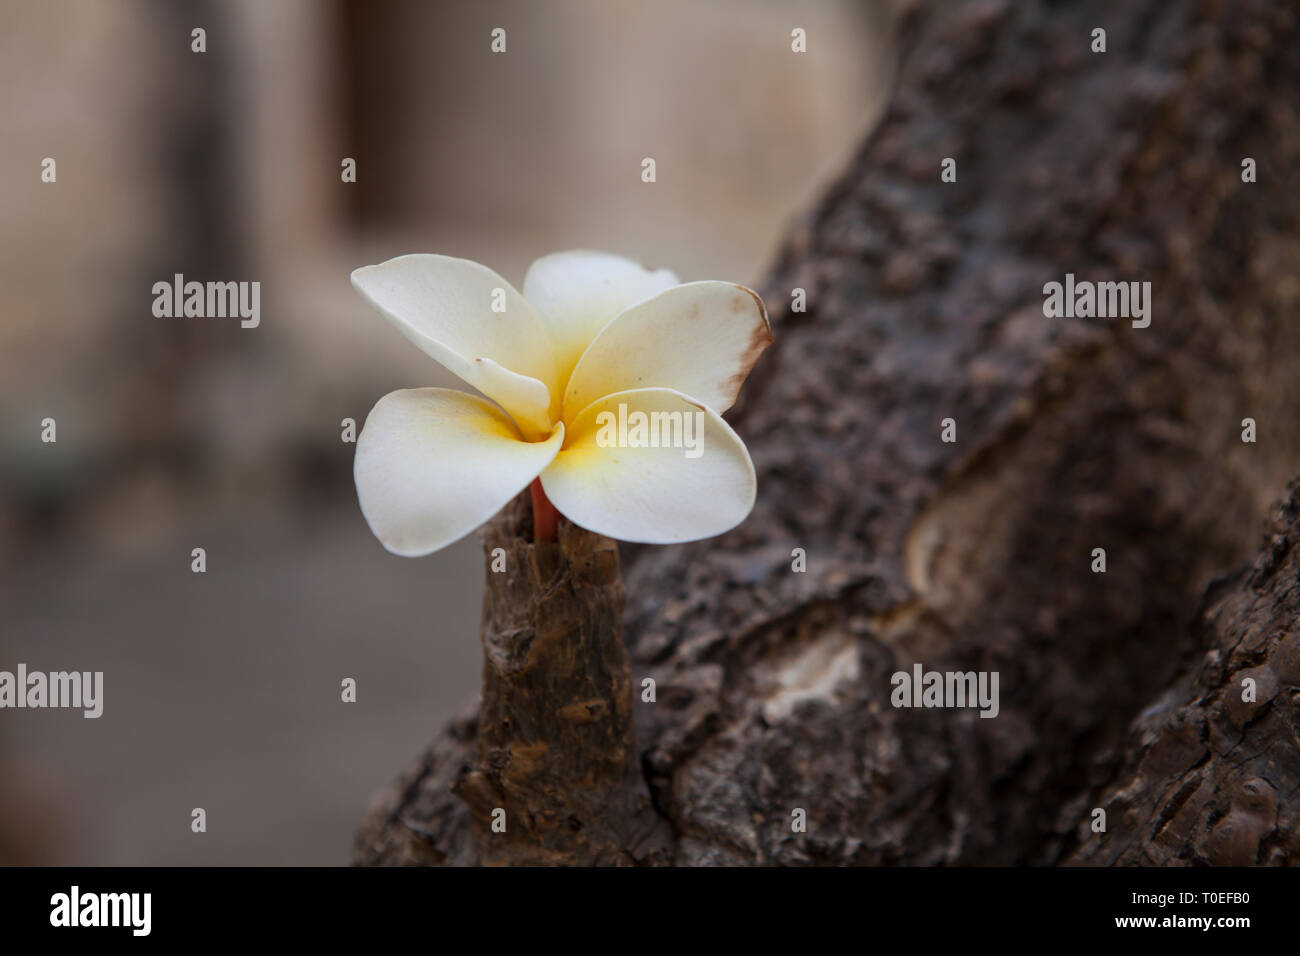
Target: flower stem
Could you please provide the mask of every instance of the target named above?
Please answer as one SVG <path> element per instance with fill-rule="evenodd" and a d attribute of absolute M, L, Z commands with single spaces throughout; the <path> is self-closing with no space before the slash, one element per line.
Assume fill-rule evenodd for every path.
<path fill-rule="evenodd" d="M 624 598 L 617 543 L 567 522 L 561 541 L 545 544 L 528 540 L 528 503 L 520 494 L 485 526 L 483 545 L 487 557 L 505 553 L 504 572 L 488 570 L 495 557 L 485 560 L 482 690 L 473 755 L 458 756 L 443 778 L 468 811 L 470 839 L 454 860 L 493 866 L 661 865 L 673 862 L 674 832 L 652 802 L 636 738 L 631 674 L 623 634 Z M 533 483 L 533 501 L 547 502 L 538 483 Z M 508 830 L 498 832 L 502 811 L 508 815 Z"/>
<path fill-rule="evenodd" d="M 558 513 L 554 506 L 549 500 L 546 495 L 539 478 L 535 478 L 530 486 L 533 515 L 533 537 L 535 542 L 546 541 L 553 541 L 557 539 Z"/>

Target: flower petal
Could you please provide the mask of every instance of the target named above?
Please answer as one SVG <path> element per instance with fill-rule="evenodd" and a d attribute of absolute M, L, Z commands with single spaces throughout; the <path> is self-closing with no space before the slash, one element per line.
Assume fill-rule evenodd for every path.
<path fill-rule="evenodd" d="M 480 379 L 474 386 L 497 402 L 511 415 L 524 440 L 533 442 L 545 439 L 552 429 L 552 422 L 560 420 L 560 411 L 546 386 L 537 379 L 515 373 L 488 358 L 478 358 L 473 361 Z"/>
<path fill-rule="evenodd" d="M 509 283 L 492 270 L 472 261 L 439 255 L 406 255 L 353 271 L 353 286 L 412 342 L 459 377 L 502 405 L 528 429 L 553 405 L 558 412 L 558 380 L 548 327 L 534 309 Z M 536 380 L 547 393 L 547 408 L 538 409 L 539 389 L 517 380 L 522 376 Z M 492 311 L 497 302 L 504 306 L 504 312 Z M 497 375 L 495 369 L 514 374 L 510 376 Z"/>
<path fill-rule="evenodd" d="M 711 537 L 736 526 L 747 516 L 755 501 L 756 481 L 753 465 L 742 441 L 714 410 L 672 389 L 653 388 L 626 391 L 603 397 L 582 410 L 568 430 L 565 447 L 541 474 L 543 488 L 558 510 L 577 525 L 621 540 L 649 543 L 675 543 Z M 628 426 L 627 437 L 633 439 L 635 413 L 677 415 L 676 435 L 699 443 L 694 451 L 684 440 L 677 446 L 662 440 L 669 432 L 655 428 L 648 430 L 661 438 L 661 447 L 631 447 L 632 441 L 610 445 L 609 438 L 617 438 L 619 415 Z M 683 426 L 690 421 L 690 437 Z"/>
<path fill-rule="evenodd" d="M 773 339 L 763 302 L 752 290 L 731 283 L 706 281 L 676 286 L 622 312 L 597 335 L 579 361 L 566 387 L 563 405 L 567 419 L 601 396 L 622 390 L 653 387 L 671 388 L 689 395 L 721 413 L 731 406 L 751 368 Z"/>
<path fill-rule="evenodd" d="M 383 397 L 372 409 L 357 440 L 353 472 L 362 513 L 373 532 L 388 551 L 405 556 L 425 555 L 456 541 L 493 516 L 553 460 L 563 442 L 564 426 L 559 423 L 545 441 L 531 443 L 523 441 L 517 428 L 503 412 L 485 399 L 450 389 L 424 388 L 394 391 Z"/>
<path fill-rule="evenodd" d="M 562 382 L 597 333 L 617 315 L 630 306 L 678 284 L 676 276 L 668 269 L 649 271 L 634 261 L 608 253 L 580 250 L 547 255 L 535 261 L 528 270 L 523 283 L 523 296 L 543 314 L 551 329 Z"/>

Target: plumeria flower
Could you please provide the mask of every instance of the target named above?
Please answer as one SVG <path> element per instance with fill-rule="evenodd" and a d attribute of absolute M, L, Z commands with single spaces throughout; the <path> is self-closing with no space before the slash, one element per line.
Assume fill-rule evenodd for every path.
<path fill-rule="evenodd" d="M 472 261 L 438 255 L 406 255 L 352 272 L 353 286 L 413 343 L 487 398 L 443 387 L 393 391 L 373 406 L 357 442 L 354 473 L 362 513 L 379 541 L 396 555 L 419 556 L 438 550 L 477 528 L 532 483 L 535 504 L 548 501 L 574 524 L 613 538 L 644 543 L 674 543 L 710 537 L 732 528 L 748 515 L 755 499 L 756 477 L 746 446 L 719 414 L 731 406 L 748 373 L 773 338 L 761 298 L 744 287 L 714 280 L 681 284 L 670 270 L 649 271 L 621 256 L 573 250 L 546 256 L 533 263 L 525 276 L 522 295 L 494 271 Z M 600 437 L 601 423 L 620 410 L 681 413 L 703 423 L 701 453 L 689 458 L 680 447 L 612 447 Z"/>

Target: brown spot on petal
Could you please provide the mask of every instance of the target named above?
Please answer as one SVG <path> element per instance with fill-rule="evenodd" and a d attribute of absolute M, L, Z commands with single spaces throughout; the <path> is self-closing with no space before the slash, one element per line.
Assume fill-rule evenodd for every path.
<path fill-rule="evenodd" d="M 758 308 L 762 323 L 754 327 L 749 340 L 741 356 L 738 371 L 724 383 L 724 393 L 728 395 L 730 401 L 734 401 L 749 373 L 764 351 L 773 343 L 774 339 L 764 302 L 758 294 L 744 286 L 736 285 L 736 288 L 750 296 Z M 742 297 L 738 297 L 733 301 L 732 312 L 739 312 L 746 303 Z"/>

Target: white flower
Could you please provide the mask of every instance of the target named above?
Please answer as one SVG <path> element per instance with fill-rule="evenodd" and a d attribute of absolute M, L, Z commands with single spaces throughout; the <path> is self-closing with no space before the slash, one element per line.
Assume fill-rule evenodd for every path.
<path fill-rule="evenodd" d="M 531 264 L 521 294 L 495 272 L 475 262 L 438 255 L 406 255 L 352 272 L 353 286 L 417 346 L 492 401 L 460 391 L 436 388 L 398 390 L 383 397 L 372 410 L 357 441 L 354 475 L 362 512 L 381 544 L 398 555 L 417 556 L 439 550 L 480 526 L 537 477 L 554 507 L 578 526 L 618 539 L 650 543 L 683 542 L 717 535 L 741 523 L 753 506 L 756 485 L 753 465 L 742 441 L 722 418 L 758 357 L 773 339 L 760 297 L 741 286 L 714 280 L 680 284 L 670 270 L 649 271 L 629 260 L 606 253 L 573 251 L 548 255 Z M 704 453 L 692 458 L 673 447 L 608 447 L 597 441 L 598 417 L 619 407 L 644 412 L 702 412 Z"/>

